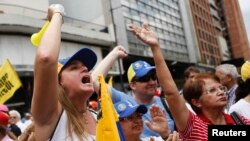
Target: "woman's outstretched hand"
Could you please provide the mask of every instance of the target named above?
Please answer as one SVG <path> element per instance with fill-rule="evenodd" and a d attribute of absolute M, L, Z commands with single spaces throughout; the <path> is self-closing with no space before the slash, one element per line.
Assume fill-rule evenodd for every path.
<path fill-rule="evenodd" d="M 158 37 L 156 33 L 157 32 L 155 32 L 151 29 L 147 23 L 143 23 L 142 27 L 132 24 L 129 24 L 128 26 L 135 36 L 148 45 L 152 47 L 155 46 L 159 46 Z"/>

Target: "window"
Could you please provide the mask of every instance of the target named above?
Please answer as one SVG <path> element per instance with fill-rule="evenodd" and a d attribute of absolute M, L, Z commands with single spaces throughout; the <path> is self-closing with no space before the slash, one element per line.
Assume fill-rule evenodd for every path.
<path fill-rule="evenodd" d="M 142 12 L 146 11 L 146 8 L 144 3 L 138 2 L 138 10 Z"/>
<path fill-rule="evenodd" d="M 131 14 L 133 18 L 133 19 L 140 20 L 138 11 L 131 9 Z"/>
<path fill-rule="evenodd" d="M 140 13 L 140 18 L 142 22 L 148 21 L 147 20 L 147 15 L 143 13 Z"/>

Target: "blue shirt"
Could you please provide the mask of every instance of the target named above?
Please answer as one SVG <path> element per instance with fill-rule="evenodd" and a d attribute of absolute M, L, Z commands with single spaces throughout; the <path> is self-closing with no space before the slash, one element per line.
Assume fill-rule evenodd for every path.
<path fill-rule="evenodd" d="M 137 103 L 133 97 L 124 93 L 124 92 L 119 91 L 113 88 L 111 88 L 112 95 L 112 99 L 113 103 L 116 103 L 123 100 L 126 100 L 133 104 L 139 104 L 141 103 Z M 142 132 L 140 137 L 142 138 L 152 136 L 160 136 L 159 134 L 151 130 L 144 124 L 144 128 Z M 156 96 L 155 95 L 153 102 L 146 105 L 145 105 L 148 109 L 154 104 L 160 107 L 160 108 L 165 110 L 165 109 L 161 101 L 160 97 Z M 168 124 L 169 130 L 174 131 L 174 122 L 170 117 L 168 113 L 166 111 L 166 117 Z M 149 110 L 147 113 L 143 115 L 143 120 L 146 120 L 151 121 L 151 118 Z"/>

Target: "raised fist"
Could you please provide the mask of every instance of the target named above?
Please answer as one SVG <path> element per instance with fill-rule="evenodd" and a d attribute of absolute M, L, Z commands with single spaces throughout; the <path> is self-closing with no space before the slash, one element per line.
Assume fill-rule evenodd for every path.
<path fill-rule="evenodd" d="M 64 8 L 61 4 L 53 4 L 51 5 L 50 5 L 48 9 L 48 13 L 47 17 L 49 21 L 50 21 L 52 17 L 55 13 L 59 13 L 63 16 L 62 17 L 66 14 Z"/>

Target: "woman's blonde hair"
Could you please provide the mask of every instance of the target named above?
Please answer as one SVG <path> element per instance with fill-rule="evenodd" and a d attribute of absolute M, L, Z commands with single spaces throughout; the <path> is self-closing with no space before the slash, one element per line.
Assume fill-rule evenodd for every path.
<path fill-rule="evenodd" d="M 82 141 L 83 141 L 83 137 L 84 137 L 86 133 L 85 128 L 86 130 L 86 126 L 85 122 L 82 121 L 82 113 L 77 110 L 77 109 L 70 100 L 66 94 L 62 86 L 60 84 L 59 86 L 59 91 L 60 89 L 59 96 L 59 100 L 63 108 L 66 112 L 68 118 L 68 122 L 67 124 L 68 130 L 67 128 L 70 137 L 72 140 L 72 131 L 74 131 L 78 138 Z"/>

